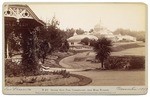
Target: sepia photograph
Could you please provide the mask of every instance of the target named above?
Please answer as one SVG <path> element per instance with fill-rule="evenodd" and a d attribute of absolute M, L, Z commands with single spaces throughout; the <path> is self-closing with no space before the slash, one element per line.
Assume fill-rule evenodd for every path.
<path fill-rule="evenodd" d="M 147 5 L 143 3 L 79 3 L 74 3 L 3 3 L 3 44 L 4 48 L 3 59 L 3 93 L 6 94 L 145 94 L 147 91 Z"/>

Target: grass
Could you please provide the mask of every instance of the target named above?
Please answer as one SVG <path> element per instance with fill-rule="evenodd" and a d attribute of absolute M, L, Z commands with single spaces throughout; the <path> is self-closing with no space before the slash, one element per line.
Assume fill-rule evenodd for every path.
<path fill-rule="evenodd" d="M 136 47 L 138 48 L 133 48 L 122 50 L 123 51 L 113 52 L 110 54 L 113 56 L 119 56 L 128 55 L 141 56 L 145 56 L 146 52 L 145 54 L 145 47 Z"/>
<path fill-rule="evenodd" d="M 89 71 L 75 72 L 75 74 L 79 74 L 83 75 L 92 79 L 92 81 L 89 85 L 88 83 L 88 86 L 131 86 L 129 85 L 133 86 L 136 86 L 145 85 L 145 71 L 142 70 L 138 71 L 140 70 L 136 71 L 138 70 L 130 71 L 124 71 L 108 70 L 95 70 L 97 71 L 93 70 L 95 71 Z"/>
<path fill-rule="evenodd" d="M 114 44 L 116 45 L 112 47 L 113 52 L 118 52 L 124 50 L 134 48 L 143 47 L 145 46 L 138 43 L 125 43 L 127 44 L 123 43 L 125 44 Z"/>
<path fill-rule="evenodd" d="M 45 60 L 45 63 L 43 65 L 47 67 L 57 67 L 62 68 L 61 64 L 60 66 L 59 63 L 61 59 L 62 61 L 62 59 L 71 55 L 73 55 L 77 53 L 73 51 L 71 51 L 67 52 L 63 53 L 65 52 L 56 53 L 58 52 L 53 53 L 50 55 L 49 54 Z M 51 57 L 53 56 L 57 56 L 58 58 L 57 59 L 53 59 L 55 62 L 55 64 L 51 64 L 50 60 L 51 60 L 50 56 Z"/>
<path fill-rule="evenodd" d="M 79 78 L 79 82 L 77 83 L 71 83 L 72 86 L 83 86 L 91 83 L 92 81 L 93 80 L 89 78 L 81 75 L 72 74 L 72 76 Z"/>

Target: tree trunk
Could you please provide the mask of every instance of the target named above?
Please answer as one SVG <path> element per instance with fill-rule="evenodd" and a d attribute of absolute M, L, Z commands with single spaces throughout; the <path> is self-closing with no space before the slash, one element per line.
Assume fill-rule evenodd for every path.
<path fill-rule="evenodd" d="M 104 67 L 104 61 L 101 61 L 102 70 Z"/>

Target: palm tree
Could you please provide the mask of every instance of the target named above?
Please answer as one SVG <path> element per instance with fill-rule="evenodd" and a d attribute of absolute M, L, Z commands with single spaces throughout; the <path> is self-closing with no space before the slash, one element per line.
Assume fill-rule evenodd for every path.
<path fill-rule="evenodd" d="M 103 70 L 104 68 L 104 61 L 110 56 L 112 49 L 111 50 L 112 42 L 113 41 L 106 39 L 108 38 L 100 38 L 102 39 L 98 39 L 94 45 L 94 51 L 98 54 L 96 54 L 95 58 L 101 62 L 102 68 Z"/>

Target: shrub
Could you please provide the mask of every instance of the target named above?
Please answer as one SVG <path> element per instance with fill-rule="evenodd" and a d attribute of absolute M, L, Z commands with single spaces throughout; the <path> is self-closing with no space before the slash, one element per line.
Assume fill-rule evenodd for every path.
<path fill-rule="evenodd" d="M 22 67 L 21 64 L 18 64 L 14 62 L 13 63 L 11 59 L 6 59 L 5 62 L 5 74 L 6 78 L 7 76 L 11 77 L 15 76 L 19 76 L 23 75 Z"/>
<path fill-rule="evenodd" d="M 125 66 L 124 65 L 128 63 L 128 59 L 123 57 L 112 57 L 108 58 L 108 59 L 104 64 L 106 69 L 121 69 Z"/>
<path fill-rule="evenodd" d="M 69 49 L 69 44 L 67 40 L 65 40 L 62 44 L 61 48 L 60 46 L 60 51 L 63 52 L 67 52 Z"/>
<path fill-rule="evenodd" d="M 12 77 L 17 76 L 15 77 L 22 76 L 26 76 L 39 75 L 40 73 L 40 71 L 35 72 L 31 73 L 32 72 L 24 72 L 24 67 L 21 62 L 20 64 L 19 62 L 19 64 L 15 62 L 11 62 L 13 61 L 10 59 L 6 59 L 5 62 L 5 76 L 8 77 Z"/>
<path fill-rule="evenodd" d="M 143 57 L 132 57 L 130 61 L 130 66 L 131 64 L 130 69 L 145 69 L 145 58 Z"/>
<path fill-rule="evenodd" d="M 124 69 L 127 70 L 128 69 L 132 70 L 130 69 L 144 69 L 145 67 L 145 61 L 144 56 L 112 56 L 108 58 L 107 61 L 104 62 L 105 68 L 106 69 L 119 69 L 117 70 L 122 69 L 120 70 Z"/>
<path fill-rule="evenodd" d="M 81 42 L 82 43 L 86 45 L 88 45 L 90 41 L 91 40 L 87 37 L 86 37 L 82 39 Z"/>
<path fill-rule="evenodd" d="M 53 74 L 56 74 L 64 76 L 62 77 L 65 78 L 69 78 L 70 76 L 70 72 L 68 72 L 65 70 L 62 70 L 58 71 L 54 71 Z"/>
<path fill-rule="evenodd" d="M 30 76 L 32 77 L 23 77 L 19 80 L 22 80 L 19 82 L 26 83 L 33 83 L 37 82 L 37 77 L 36 77 Z"/>
<path fill-rule="evenodd" d="M 33 77 L 29 79 L 28 83 L 35 83 L 37 79 L 37 77 Z"/>
<path fill-rule="evenodd" d="M 40 75 L 51 75 L 52 73 L 48 71 L 40 71 L 40 73 L 39 71 Z"/>
<path fill-rule="evenodd" d="M 42 77 L 41 80 L 42 82 L 46 81 L 46 78 Z"/>

